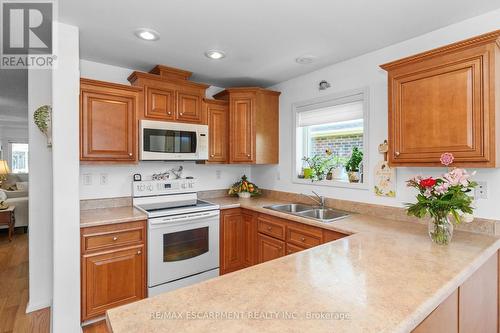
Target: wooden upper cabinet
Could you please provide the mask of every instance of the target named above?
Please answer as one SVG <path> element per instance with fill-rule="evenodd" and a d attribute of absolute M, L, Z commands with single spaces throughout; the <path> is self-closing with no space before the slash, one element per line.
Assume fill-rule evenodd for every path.
<path fill-rule="evenodd" d="M 227 102 L 223 101 L 205 99 L 204 102 L 208 119 L 209 137 L 209 162 L 220 163 L 228 163 L 228 139 L 229 123 L 228 106 Z"/>
<path fill-rule="evenodd" d="M 280 93 L 260 88 L 229 88 L 215 95 L 214 98 L 229 101 L 229 163 L 255 164 L 277 164 L 279 161 L 279 97 Z"/>
<path fill-rule="evenodd" d="M 495 126 L 500 114 L 500 105 L 496 100 L 500 94 L 500 50 L 500 30 L 495 32 L 460 42 L 380 66 L 388 72 L 389 118 L 389 163 L 394 166 L 440 166 L 440 155 L 445 152 L 454 153 L 456 166 L 494 167 L 498 164 L 496 156 L 498 148 L 495 142 Z"/>
<path fill-rule="evenodd" d="M 174 120 L 176 111 L 175 106 L 175 90 L 171 89 L 158 89 L 151 87 L 145 87 L 145 117 L 149 118 L 167 120 Z"/>
<path fill-rule="evenodd" d="M 203 113 L 202 100 L 205 96 L 205 91 L 209 86 L 205 84 L 193 82 L 187 79 L 191 76 L 191 72 L 160 65 L 154 68 L 148 73 L 135 71 L 127 78 L 132 85 L 144 88 L 145 92 L 144 105 L 144 113 L 138 116 L 140 118 L 180 122 L 196 123 L 198 124 L 206 122 L 206 118 Z"/>
<path fill-rule="evenodd" d="M 230 148 L 231 163 L 239 162 L 246 163 L 251 163 L 255 161 L 255 145 L 254 141 L 255 133 L 255 129 L 253 121 L 254 115 L 253 99 L 246 97 L 236 97 L 231 100 L 230 132 L 231 141 Z"/>
<path fill-rule="evenodd" d="M 81 79 L 80 86 L 80 161 L 126 162 L 135 162 L 137 158 L 137 121 L 136 114 L 139 110 L 139 100 L 142 90 L 139 88 L 92 80 Z"/>
<path fill-rule="evenodd" d="M 181 121 L 197 123 L 201 123 L 202 119 L 202 96 L 198 93 L 192 93 L 184 91 L 178 91 L 177 94 L 177 112 L 176 119 Z"/>

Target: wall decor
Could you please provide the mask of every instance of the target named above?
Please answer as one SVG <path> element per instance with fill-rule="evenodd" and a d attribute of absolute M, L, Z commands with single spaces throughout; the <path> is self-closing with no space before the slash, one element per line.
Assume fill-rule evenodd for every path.
<path fill-rule="evenodd" d="M 42 133 L 47 137 L 47 146 L 52 148 L 52 107 L 49 105 L 43 105 L 38 108 L 33 114 L 34 122 Z"/>
<path fill-rule="evenodd" d="M 387 140 L 384 140 L 384 143 L 380 144 L 378 149 L 380 153 L 384 155 L 384 160 L 379 162 L 375 167 L 374 174 L 374 193 L 378 196 L 396 197 L 396 190 L 395 192 L 396 185 L 396 173 L 395 169 L 390 167 L 387 160 L 388 146 Z"/>

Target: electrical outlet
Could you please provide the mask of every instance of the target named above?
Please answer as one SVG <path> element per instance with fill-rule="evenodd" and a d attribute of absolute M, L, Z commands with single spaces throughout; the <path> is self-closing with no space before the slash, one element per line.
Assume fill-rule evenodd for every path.
<path fill-rule="evenodd" d="M 221 179 L 221 170 L 216 170 L 216 179 Z"/>
<path fill-rule="evenodd" d="M 276 179 L 278 180 L 282 179 L 281 178 L 279 170 L 276 174 Z"/>
<path fill-rule="evenodd" d="M 104 173 L 100 174 L 100 184 L 103 185 L 107 185 L 108 181 L 108 174 Z"/>
<path fill-rule="evenodd" d="M 87 186 L 93 185 L 92 184 L 92 174 L 83 174 L 83 184 Z"/>
<path fill-rule="evenodd" d="M 475 199 L 487 199 L 488 197 L 488 191 L 487 182 L 485 181 L 477 181 L 478 186 L 475 189 Z"/>

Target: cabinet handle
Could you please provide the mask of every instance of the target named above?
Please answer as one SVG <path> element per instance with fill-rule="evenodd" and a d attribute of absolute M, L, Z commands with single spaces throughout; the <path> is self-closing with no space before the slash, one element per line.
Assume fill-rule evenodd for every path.
<path fill-rule="evenodd" d="M 301 239 L 301 241 L 305 241 L 306 240 L 303 236 Z"/>
<path fill-rule="evenodd" d="M 171 114 L 170 110 L 169 112 L 167 112 L 168 115 L 172 115 Z"/>
<path fill-rule="evenodd" d="M 137 255 L 139 255 L 143 252 L 139 250 L 138 252 L 137 250 Z"/>
<path fill-rule="evenodd" d="M 269 226 L 268 225 L 267 230 L 271 231 L 272 229 L 273 228 Z"/>
<path fill-rule="evenodd" d="M 400 156 L 400 152 L 395 152 L 395 156 Z"/>
<path fill-rule="evenodd" d="M 180 115 L 182 116 L 183 114 L 181 111 Z"/>
<path fill-rule="evenodd" d="M 129 156 L 132 156 L 133 154 L 134 153 L 129 153 Z"/>
<path fill-rule="evenodd" d="M 214 154 L 209 155 L 212 157 L 214 157 Z"/>
<path fill-rule="evenodd" d="M 247 157 L 251 157 L 251 155 L 249 154 L 247 154 Z"/>
<path fill-rule="evenodd" d="M 113 241 L 117 241 L 118 239 L 119 238 L 115 236 L 114 238 L 113 236 Z"/>

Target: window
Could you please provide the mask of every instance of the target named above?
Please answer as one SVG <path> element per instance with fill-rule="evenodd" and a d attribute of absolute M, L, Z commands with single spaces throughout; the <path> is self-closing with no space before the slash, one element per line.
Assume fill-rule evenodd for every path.
<path fill-rule="evenodd" d="M 319 185 L 342 186 L 349 186 L 354 183 L 354 187 L 363 187 L 363 183 L 366 183 L 367 158 L 365 148 L 367 144 L 368 132 L 368 89 L 363 89 L 329 96 L 322 98 L 300 103 L 294 104 L 295 126 L 295 146 L 293 178 L 295 182 L 315 183 Z M 346 165 L 354 150 L 357 150 L 364 154 L 358 167 L 351 172 L 351 178 L 346 170 Z M 322 168 L 313 167 L 321 164 Z M 354 182 L 358 177 L 358 183 Z"/>
<path fill-rule="evenodd" d="M 11 173 L 28 173 L 28 144 L 24 143 L 11 143 Z"/>

